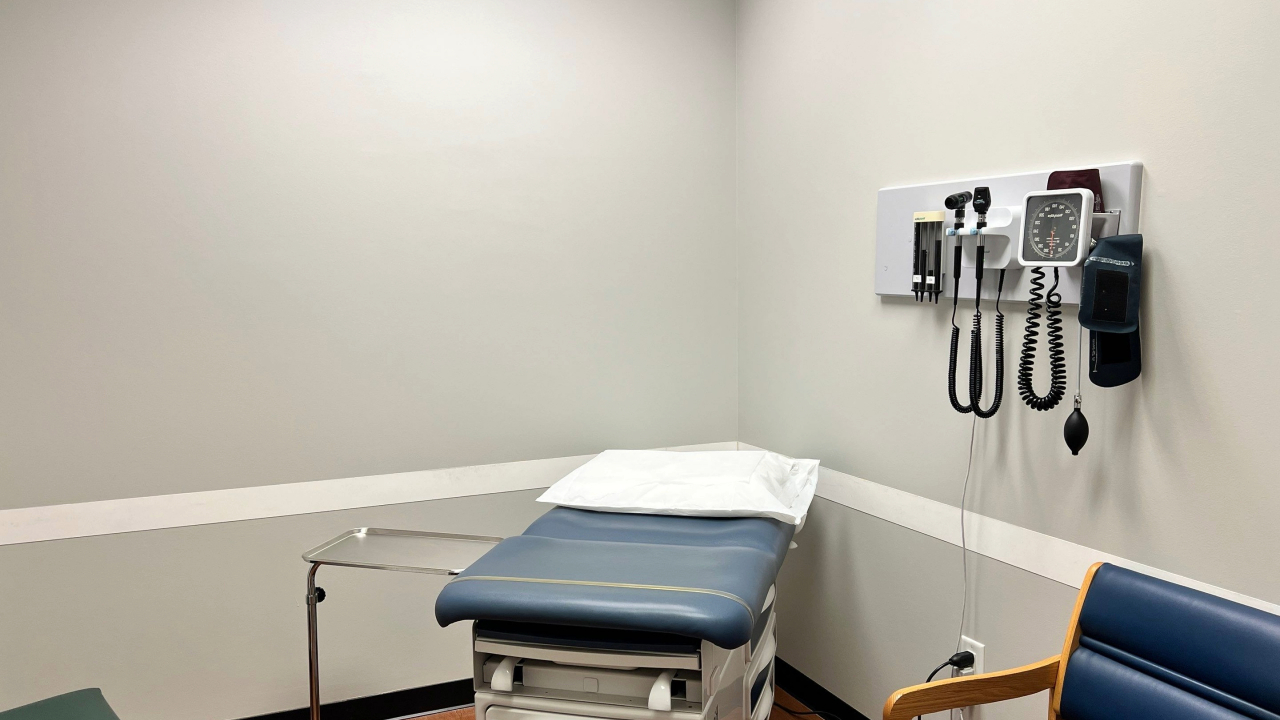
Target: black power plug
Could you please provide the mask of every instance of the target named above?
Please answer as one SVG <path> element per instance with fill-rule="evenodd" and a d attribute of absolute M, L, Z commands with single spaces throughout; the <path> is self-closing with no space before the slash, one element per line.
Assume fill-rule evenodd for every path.
<path fill-rule="evenodd" d="M 965 651 L 957 652 L 946 661 L 933 670 L 926 679 L 926 683 L 932 682 L 934 678 L 943 668 L 952 667 L 961 670 L 969 669 L 974 667 L 975 657 L 972 651 Z M 917 716 L 917 720 L 921 716 Z"/>
<path fill-rule="evenodd" d="M 975 662 L 975 657 L 973 653 L 968 650 L 957 652 L 946 661 L 933 670 L 926 679 L 926 683 L 931 682 L 938 672 L 947 667 L 952 667 L 958 670 L 964 670 L 972 668 Z"/>
<path fill-rule="evenodd" d="M 948 660 L 948 664 L 960 671 L 973 668 L 975 663 L 975 657 L 972 651 L 961 651 L 955 654 Z"/>

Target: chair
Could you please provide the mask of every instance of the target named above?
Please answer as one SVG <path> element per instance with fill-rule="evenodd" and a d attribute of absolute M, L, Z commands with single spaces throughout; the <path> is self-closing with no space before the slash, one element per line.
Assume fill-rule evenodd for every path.
<path fill-rule="evenodd" d="M 1007 700 L 1050 689 L 1048 720 L 1280 720 L 1280 616 L 1101 562 L 1090 568 L 1081 587 L 1062 654 L 1016 669 L 950 679 L 901 689 L 889 697 L 883 712 L 884 720 L 906 720 L 918 715 Z"/>
<path fill-rule="evenodd" d="M 67 693 L 6 711 L 0 712 L 0 720 L 120 720 L 107 703 L 100 690 L 96 688 L 89 688 Z"/>

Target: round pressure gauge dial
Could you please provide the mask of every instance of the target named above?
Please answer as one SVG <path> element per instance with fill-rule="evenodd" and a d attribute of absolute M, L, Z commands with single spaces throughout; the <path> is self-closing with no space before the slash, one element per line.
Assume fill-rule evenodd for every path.
<path fill-rule="evenodd" d="M 1046 260 L 1060 260 L 1072 252 L 1079 241 L 1080 221 L 1078 203 L 1065 198 L 1042 203 L 1032 218 L 1028 226 L 1030 250 L 1035 254 Z"/>
<path fill-rule="evenodd" d="M 1089 241 L 1094 193 L 1086 189 L 1072 189 L 1031 193 L 1025 197 L 1024 220 L 1018 260 L 1025 266 L 1067 266 L 1079 264 Z"/>

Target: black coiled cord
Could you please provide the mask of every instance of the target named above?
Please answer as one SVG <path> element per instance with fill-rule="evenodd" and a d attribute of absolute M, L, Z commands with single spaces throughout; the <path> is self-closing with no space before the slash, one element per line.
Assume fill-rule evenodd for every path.
<path fill-rule="evenodd" d="M 975 299 L 975 313 L 971 332 L 970 353 L 969 405 L 962 405 L 959 401 L 956 389 L 959 335 L 960 331 L 955 318 L 959 295 L 959 280 L 956 280 L 953 295 L 953 305 L 948 382 L 949 399 L 953 408 L 963 414 L 973 412 L 979 417 L 986 419 L 994 416 L 1001 406 L 1004 382 L 1004 316 L 999 306 L 1007 270 L 1000 270 L 996 303 L 995 344 L 995 378 L 996 386 L 992 405 L 984 411 L 980 405 L 983 383 L 980 297 L 981 285 L 977 289 Z"/>
<path fill-rule="evenodd" d="M 1055 266 L 1053 272 L 1053 283 L 1046 295 L 1044 291 L 1044 267 L 1033 267 L 1026 331 L 1022 345 L 1018 374 L 1018 384 L 1020 395 L 1030 408 L 1040 411 L 1047 411 L 1057 406 L 1065 396 L 1066 386 L 1066 371 L 1061 312 L 1061 296 L 1057 291 L 1059 280 L 1059 270 Z M 1035 392 L 1033 380 L 1036 347 L 1042 307 L 1046 308 L 1051 380 L 1049 393 L 1039 397 Z"/>
<path fill-rule="evenodd" d="M 961 413 L 969 413 L 973 408 L 969 405 L 961 405 L 958 399 L 956 389 L 956 381 L 958 353 L 958 346 L 960 329 L 954 323 L 954 308 L 953 311 L 953 325 L 951 337 L 949 370 L 948 377 L 948 384 L 949 398 L 953 409 Z"/>
<path fill-rule="evenodd" d="M 972 407 L 968 405 L 961 405 L 957 396 L 956 383 L 959 335 L 960 330 L 955 320 L 959 299 L 960 277 L 959 273 L 961 252 L 960 243 L 957 239 L 955 251 L 955 262 L 953 300 L 953 310 L 951 320 L 952 328 L 950 344 L 950 356 L 948 376 L 948 383 L 949 399 L 953 408 L 958 412 L 965 414 L 972 411 Z"/>
<path fill-rule="evenodd" d="M 970 405 L 972 410 L 978 417 L 986 419 L 995 415 L 999 409 L 1002 401 L 1004 378 L 1004 316 L 999 307 L 1006 271 L 1001 269 L 999 277 L 996 305 L 995 338 L 995 390 L 991 406 L 985 410 L 980 407 L 982 392 L 983 378 L 981 351 L 981 310 L 975 310 L 974 325 L 971 335 L 970 370 Z"/>

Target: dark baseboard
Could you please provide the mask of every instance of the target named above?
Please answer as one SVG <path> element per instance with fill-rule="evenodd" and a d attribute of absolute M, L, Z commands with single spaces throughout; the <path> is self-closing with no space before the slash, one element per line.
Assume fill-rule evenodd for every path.
<path fill-rule="evenodd" d="M 460 680 L 342 701 L 322 705 L 322 720 L 390 720 L 416 714 L 423 714 L 474 704 L 474 695 L 472 679 Z M 244 720 L 309 720 L 309 709 L 305 707 L 248 718 Z"/>
<path fill-rule="evenodd" d="M 775 658 L 775 684 L 781 689 L 811 710 L 829 713 L 843 720 L 869 720 L 868 718 L 823 687 L 781 659 Z M 824 720 L 817 716 L 805 716 L 799 720 Z"/>

